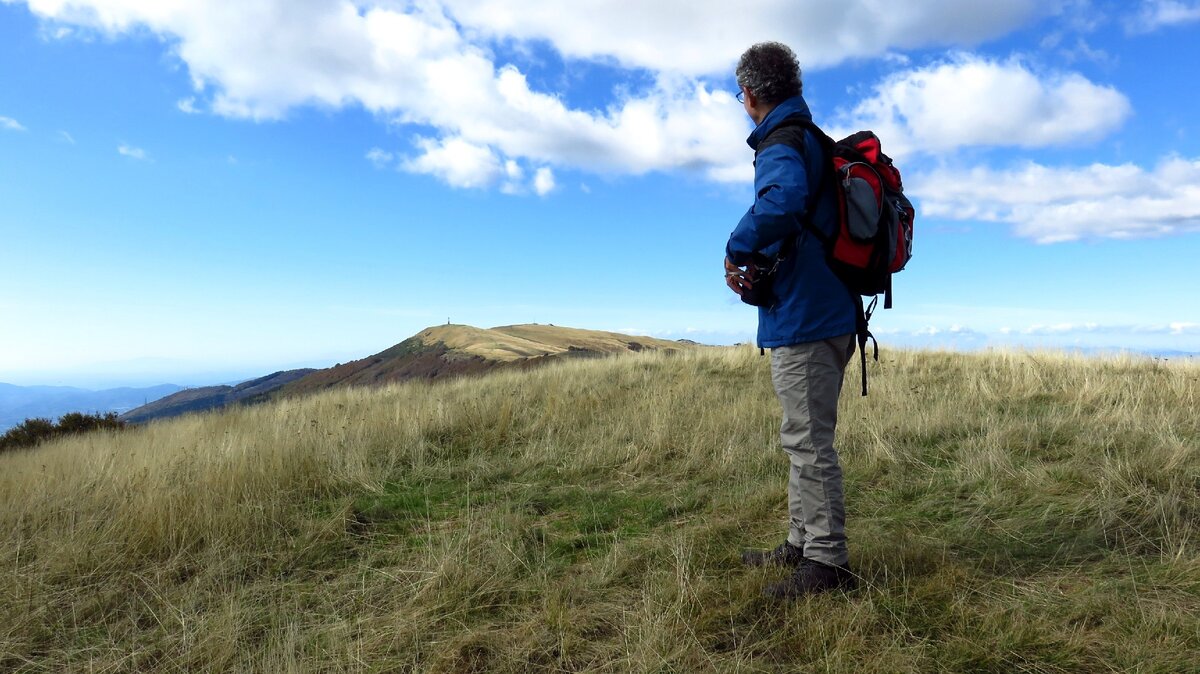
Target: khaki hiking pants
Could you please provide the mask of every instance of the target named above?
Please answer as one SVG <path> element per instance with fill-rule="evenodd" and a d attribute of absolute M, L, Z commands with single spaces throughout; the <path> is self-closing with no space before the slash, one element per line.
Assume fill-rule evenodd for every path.
<path fill-rule="evenodd" d="M 842 472 L 834 443 L 839 398 L 845 369 L 854 353 L 855 345 L 854 335 L 850 334 L 825 340 L 775 348 L 771 352 L 772 381 L 783 410 L 781 445 L 791 461 L 788 487 L 789 527 L 788 542 L 803 549 L 806 557 L 823 563 L 844 566 L 848 563 Z"/>

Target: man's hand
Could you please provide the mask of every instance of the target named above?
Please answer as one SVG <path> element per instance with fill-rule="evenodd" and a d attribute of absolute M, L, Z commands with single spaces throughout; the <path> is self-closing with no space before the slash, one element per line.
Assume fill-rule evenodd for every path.
<path fill-rule="evenodd" d="M 725 271 L 725 278 L 727 286 L 734 292 L 740 296 L 746 291 L 751 289 L 752 285 L 746 274 L 748 270 L 744 270 L 736 266 L 726 257 L 724 261 Z"/>

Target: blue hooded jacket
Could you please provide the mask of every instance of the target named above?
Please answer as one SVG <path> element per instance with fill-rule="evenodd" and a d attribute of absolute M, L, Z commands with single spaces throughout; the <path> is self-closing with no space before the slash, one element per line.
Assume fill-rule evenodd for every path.
<path fill-rule="evenodd" d="M 757 340 L 760 347 L 771 348 L 821 340 L 856 332 L 856 299 L 826 264 L 824 249 L 819 239 L 802 226 L 809 207 L 809 195 L 817 192 L 827 161 L 819 140 L 806 130 L 806 147 L 803 155 L 793 147 L 780 143 L 770 145 L 757 155 L 755 166 L 755 201 L 731 234 L 726 249 L 726 256 L 737 266 L 745 265 L 753 252 L 775 255 L 786 238 L 798 236 L 795 250 L 780 266 L 773 284 L 777 302 L 770 308 L 760 307 Z M 747 142 L 753 150 L 785 119 L 799 116 L 811 121 L 811 112 L 801 95 L 779 103 L 751 133 Z M 815 205 L 813 223 L 831 236 L 838 224 L 833 189 L 825 189 Z"/>

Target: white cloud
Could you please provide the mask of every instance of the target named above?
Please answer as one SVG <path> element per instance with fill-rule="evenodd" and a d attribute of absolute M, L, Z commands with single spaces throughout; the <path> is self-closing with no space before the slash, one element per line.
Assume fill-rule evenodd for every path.
<path fill-rule="evenodd" d="M 1176 0 L 1143 0 L 1137 14 L 1131 17 L 1126 23 L 1127 31 L 1133 33 L 1146 33 L 1155 31 L 1161 28 L 1200 21 L 1200 2 L 1193 1 L 1187 2 Z"/>
<path fill-rule="evenodd" d="M 1128 99 L 1114 88 L 1096 84 L 1075 73 L 1037 74 L 1017 57 L 998 62 L 978 55 L 961 53 L 944 62 L 894 74 L 875 87 L 874 92 L 851 111 L 842 114 L 837 125 L 841 130 L 872 129 L 885 141 L 884 151 L 897 159 L 917 152 L 940 153 L 967 146 L 1007 146 L 1040 147 L 1098 138 L 1120 126 L 1132 111 Z"/>
<path fill-rule="evenodd" d="M 948 336 L 977 338 L 981 337 L 985 334 L 958 324 L 954 324 L 948 327 L 928 326 L 911 331 L 909 335 L 920 337 Z M 880 334 L 886 334 L 884 331 Z"/>
<path fill-rule="evenodd" d="M 710 168 L 708 172 L 708 177 L 716 182 L 731 183 L 751 183 L 754 177 L 754 167 L 750 161 Z"/>
<path fill-rule="evenodd" d="M 145 161 L 149 160 L 149 156 L 144 149 L 124 144 L 120 144 L 117 149 L 118 154 L 138 160 Z"/>
<path fill-rule="evenodd" d="M 946 168 L 908 178 L 906 190 L 918 197 L 921 217 L 1009 223 L 1018 235 L 1046 243 L 1092 238 L 1132 239 L 1200 231 L 1200 159 L 1169 158 L 1163 160 L 1151 171 L 1132 164 L 1113 165 L 1095 164 L 1080 168 L 1054 168 L 1032 163 L 1008 170 L 977 168 L 970 170 Z"/>
<path fill-rule="evenodd" d="M 1116 336 L 1143 336 L 1147 335 L 1164 336 L 1183 336 L 1200 335 L 1200 324 L 1193 322 L 1177 321 L 1164 324 L 1103 324 L 1092 322 L 1078 323 L 1066 322 L 1051 324 L 1034 324 L 1020 330 L 1020 334 L 1032 336 L 1093 335 Z"/>
<path fill-rule="evenodd" d="M 845 0 L 836 3 L 818 0 L 749 0 L 734 7 L 724 0 L 673 0 L 615 3 L 610 0 L 576 0 L 567 7 L 557 0 L 444 0 L 452 15 L 462 24 L 494 39 L 545 40 L 568 58 L 611 59 L 625 66 L 690 75 L 704 75 L 730 72 L 740 53 L 753 42 L 776 39 L 792 46 L 804 68 L 831 66 L 851 58 L 883 56 L 893 50 L 939 45 L 972 45 L 1004 34 L 1032 20 L 1060 10 L 1062 1 L 995 0 L 985 3 L 969 3 L 958 0 L 910 0 L 881 7 L 877 0 Z"/>
<path fill-rule="evenodd" d="M 12 131 L 26 131 L 27 129 L 16 120 L 8 117 L 0 116 L 0 129 Z"/>
<path fill-rule="evenodd" d="M 539 196 L 544 196 L 554 190 L 557 184 L 553 170 L 548 167 L 540 167 L 535 170 L 531 180 L 526 181 L 527 171 L 517 160 L 508 159 L 503 162 L 502 171 L 499 176 L 500 182 L 500 191 L 506 194 L 515 195 L 529 194 L 531 190 Z"/>
<path fill-rule="evenodd" d="M 524 176 L 524 170 L 516 160 L 509 159 L 504 162 L 504 179 L 500 188 L 503 193 L 513 195 L 523 194 L 524 190 L 523 184 Z"/>
<path fill-rule="evenodd" d="M 877 328 L 872 331 L 882 342 L 881 347 L 886 348 L 901 345 L 958 349 L 970 349 L 984 347 L 990 340 L 988 334 L 958 324 L 946 325 L 931 325 L 911 330 L 904 330 L 885 328 Z"/>
<path fill-rule="evenodd" d="M 748 128 L 744 113 L 727 92 L 714 93 L 694 81 L 667 76 L 642 98 L 620 97 L 604 111 L 575 111 L 554 94 L 532 90 L 523 74 L 513 66 L 495 67 L 484 48 L 470 42 L 437 4 L 421 2 L 404 14 L 389 3 L 357 7 L 346 0 L 282 5 L 280 0 L 264 0 L 256 4 L 150 3 L 127 0 L 30 0 L 30 6 L 41 15 L 114 33 L 147 28 L 162 36 L 188 67 L 199 94 L 211 99 L 208 106 L 219 115 L 257 119 L 279 119 L 292 107 L 315 104 L 333 107 L 356 104 L 396 121 L 436 127 L 444 144 L 462 142 L 488 151 L 500 160 L 516 159 L 601 172 L 637 173 L 684 168 L 720 176 L 727 165 L 749 162 L 749 152 L 742 141 Z M 482 181 L 464 178 L 466 171 L 430 171 L 474 184 Z M 415 162 L 414 167 L 428 169 L 436 159 Z M 270 22 L 270 32 L 259 29 Z"/>
<path fill-rule="evenodd" d="M 554 190 L 556 185 L 554 175 L 551 169 L 546 167 L 537 168 L 533 184 L 535 192 L 540 196 L 544 196 Z"/>
<path fill-rule="evenodd" d="M 365 154 L 365 158 L 371 162 L 377 168 L 383 169 L 392 162 L 394 158 L 394 154 L 377 147 L 373 147 Z"/>
<path fill-rule="evenodd" d="M 76 142 L 72 135 L 66 131 L 60 130 L 58 134 L 61 140 L 73 145 L 77 143 Z"/>
<path fill-rule="evenodd" d="M 491 186 L 504 172 L 497 155 L 487 146 L 473 144 L 461 138 L 438 139 L 422 138 L 416 142 L 422 152 L 419 156 L 405 160 L 402 167 L 409 172 L 432 175 L 441 179 L 451 186 L 463 188 L 479 188 Z"/>
<path fill-rule="evenodd" d="M 873 331 L 881 335 L 894 335 L 918 337 L 951 336 L 964 336 L 981 337 L 992 335 L 1013 337 L 1024 336 L 1042 337 L 1072 335 L 1169 335 L 1200 334 L 1200 324 L 1189 322 L 1175 322 L 1164 324 L 1103 324 L 1095 322 L 1079 322 L 1063 321 L 1052 323 L 1032 323 L 1020 328 L 1002 327 L 992 330 L 983 330 L 955 323 L 949 325 L 941 324 L 932 324 L 914 329 L 881 328 Z"/>
<path fill-rule="evenodd" d="M 186 114 L 197 114 L 201 112 L 196 106 L 196 101 L 195 97 L 187 97 L 189 98 L 180 99 L 176 104 L 177 109 L 178 109 Z"/>
<path fill-rule="evenodd" d="M 159 36 L 188 68 L 197 97 L 179 102 L 180 110 L 207 109 L 224 116 L 276 120 L 297 106 L 359 106 L 394 121 L 433 127 L 440 138 L 420 146 L 425 153 L 407 163 L 409 170 L 430 173 L 461 187 L 493 184 L 507 161 L 604 173 L 641 173 L 663 170 L 690 170 L 717 181 L 747 181 L 750 174 L 746 116 L 727 91 L 715 92 L 694 78 L 709 75 L 729 76 L 739 53 L 753 41 L 775 38 L 793 44 L 806 68 L 927 45 L 968 45 L 1000 35 L 1061 7 L 1063 0 L 995 0 L 984 4 L 945 0 L 912 0 L 879 13 L 876 0 L 846 0 L 842 3 L 759 0 L 732 10 L 726 1 L 702 0 L 616 4 L 602 0 L 581 0 L 568 6 L 546 0 L 426 0 L 410 3 L 376 0 L 189 2 L 181 0 L 25 0 L 34 13 L 67 26 L 117 35 L 144 30 Z M 592 59 L 649 70 L 655 85 L 637 96 L 621 94 L 604 110 L 573 109 L 552 92 L 534 91 L 517 67 L 494 63 L 488 46 L 491 40 L 546 41 L 567 58 Z M 447 163 L 451 155 L 465 155 L 472 163 L 458 168 Z"/>
<path fill-rule="evenodd" d="M 1085 333 L 1108 332 L 1114 331 L 1111 327 L 1107 328 L 1102 328 L 1099 324 L 1093 323 L 1076 324 L 1067 322 L 1048 325 L 1038 324 L 1028 326 L 1020 332 L 1026 335 L 1037 335 L 1041 336 Z"/>

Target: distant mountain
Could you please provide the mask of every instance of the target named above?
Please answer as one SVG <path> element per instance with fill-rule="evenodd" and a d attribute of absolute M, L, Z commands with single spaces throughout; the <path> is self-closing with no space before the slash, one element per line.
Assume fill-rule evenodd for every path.
<path fill-rule="evenodd" d="M 272 393 L 286 384 L 317 371 L 311 368 L 278 372 L 232 386 L 223 385 L 185 389 L 178 392 L 132 410 L 122 415 L 120 419 L 132 423 L 141 423 L 155 419 L 177 416 L 189 412 L 210 410 L 232 404 L 248 404 L 264 400 Z"/>
<path fill-rule="evenodd" d="M 334 387 L 374 385 L 417 379 L 431 380 L 454 376 L 477 374 L 505 367 L 530 367 L 565 358 L 591 357 L 647 350 L 679 351 L 691 347 L 684 343 L 618 333 L 533 324 L 504 326 L 488 329 L 450 324 L 428 328 L 387 350 L 363 359 L 320 370 L 281 388 L 276 395 L 285 396 L 302 395 Z"/>
<path fill-rule="evenodd" d="M 428 328 L 396 345 L 373 356 L 319 370 L 308 369 L 279 372 L 234 386 L 215 386 L 187 389 L 126 413 L 121 419 L 136 423 L 198 411 L 210 410 L 233 404 L 249 404 L 283 396 L 300 396 L 327 389 L 346 386 L 367 386 L 417 379 L 431 380 L 454 376 L 478 374 L 504 367 L 531 367 L 563 358 L 594 357 L 617 353 L 656 350 L 677 351 L 693 347 L 686 343 L 608 332 L 530 324 L 483 329 L 464 325 L 447 325 Z"/>
<path fill-rule="evenodd" d="M 1172 358 L 1188 360 L 1193 359 L 1200 359 L 1200 353 L 1175 350 L 1158 350 L 1149 352 L 1152 356 L 1169 359 Z"/>
<path fill-rule="evenodd" d="M 114 412 L 120 414 L 179 391 L 182 387 L 170 384 L 141 388 L 126 387 L 96 391 L 72 387 L 22 386 L 0 383 L 0 433 L 30 418 L 40 417 L 55 420 L 67 412 L 100 413 Z"/>

